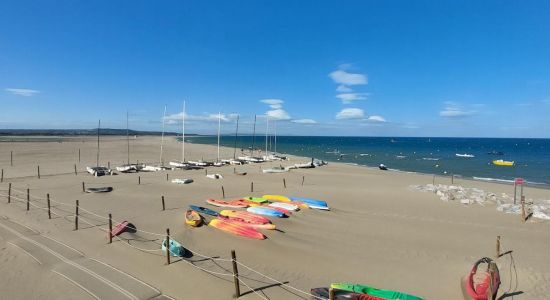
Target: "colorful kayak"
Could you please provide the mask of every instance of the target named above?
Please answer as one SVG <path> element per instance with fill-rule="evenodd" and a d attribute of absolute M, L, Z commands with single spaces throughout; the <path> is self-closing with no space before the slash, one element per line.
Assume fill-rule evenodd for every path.
<path fill-rule="evenodd" d="M 267 202 L 267 199 L 260 197 L 245 197 L 242 199 L 258 203 L 263 203 Z"/>
<path fill-rule="evenodd" d="M 327 207 L 328 209 L 328 205 L 327 202 L 319 200 L 307 198 L 299 197 L 288 197 L 293 201 L 299 201 L 304 203 L 310 206 L 323 207 Z"/>
<path fill-rule="evenodd" d="M 225 220 L 218 219 L 214 219 L 209 222 L 209 226 L 211 226 L 226 232 L 245 237 L 249 238 L 258 239 L 265 239 L 266 237 L 261 233 L 252 228 L 233 222 L 229 222 Z"/>
<path fill-rule="evenodd" d="M 188 206 L 193 210 L 199 213 L 202 213 L 213 216 L 218 216 L 218 214 L 216 211 L 203 207 L 192 205 Z"/>
<path fill-rule="evenodd" d="M 267 205 L 270 207 L 276 207 L 285 209 L 291 211 L 295 211 L 299 210 L 298 206 L 289 203 L 281 202 L 274 202 Z"/>
<path fill-rule="evenodd" d="M 248 212 L 243 211 L 227 210 L 221 210 L 220 215 L 234 219 L 240 219 L 244 221 L 245 222 L 257 224 L 263 224 L 270 223 L 270 220 L 262 216 Z"/>
<path fill-rule="evenodd" d="M 472 268 L 469 274 L 462 279 L 461 285 L 464 297 L 464 299 L 479 300 L 495 299 L 497 295 L 500 284 L 500 276 L 498 268 L 491 258 L 484 257 L 477 261 Z M 485 266 L 482 271 L 478 272 L 478 268 L 482 263 L 487 265 L 486 269 Z M 488 298 L 489 289 L 492 285 L 492 295 Z M 491 272 L 493 280 L 491 284 Z"/>
<path fill-rule="evenodd" d="M 237 199 L 239 200 L 235 200 L 229 201 L 229 203 L 239 205 L 237 204 L 241 204 L 249 206 L 258 206 L 262 204 L 256 202 L 245 199 Z"/>
<path fill-rule="evenodd" d="M 247 210 L 248 212 L 256 214 L 268 216 L 277 217 L 281 218 L 285 216 L 285 214 L 277 210 L 266 207 L 251 207 L 247 208 Z"/>
<path fill-rule="evenodd" d="M 257 223 L 253 223 L 247 222 L 242 219 L 236 218 L 226 217 L 221 215 L 217 218 L 226 222 L 232 223 L 243 226 L 249 227 L 255 229 L 275 230 L 276 226 L 274 224 L 270 223 L 265 223 L 261 224 Z"/>
<path fill-rule="evenodd" d="M 172 239 L 170 239 L 169 242 L 169 247 L 170 255 L 173 256 L 181 257 L 184 256 L 185 252 L 185 248 L 180 244 L 176 241 Z M 164 239 L 162 243 L 161 249 L 164 251 L 166 251 L 166 239 Z"/>
<path fill-rule="evenodd" d="M 199 213 L 194 210 L 187 210 L 186 214 L 185 215 L 185 220 L 186 224 L 196 227 L 200 225 L 202 223 L 202 219 Z"/>
<path fill-rule="evenodd" d="M 282 202 L 289 202 L 291 201 L 288 197 L 280 195 L 264 195 L 261 197 L 269 201 Z"/>
<path fill-rule="evenodd" d="M 280 212 L 288 216 L 290 216 L 292 213 L 292 211 L 279 207 L 276 207 L 265 205 L 260 206 L 263 207 L 275 210 Z"/>
<path fill-rule="evenodd" d="M 492 162 L 494 165 L 501 166 L 514 166 L 515 161 L 505 161 L 501 159 L 497 160 L 493 160 Z"/>
<path fill-rule="evenodd" d="M 221 200 L 211 199 L 207 199 L 206 201 L 208 204 L 220 207 L 237 208 L 244 208 L 248 207 L 248 205 L 244 203 L 238 201 L 236 202 L 230 202 Z"/>
<path fill-rule="evenodd" d="M 111 232 L 111 237 L 113 237 L 117 236 L 122 233 L 126 230 L 129 223 L 128 221 L 124 221 L 114 226 Z"/>
<path fill-rule="evenodd" d="M 299 201 L 290 201 L 292 202 L 288 202 L 288 204 L 291 204 L 296 206 L 301 209 L 309 209 L 309 205 L 306 204 L 306 203 Z"/>
<path fill-rule="evenodd" d="M 343 283 L 333 283 L 330 287 L 334 289 L 338 289 L 355 293 L 366 294 L 372 296 L 379 297 L 383 299 L 392 300 L 422 300 L 422 298 L 415 296 L 395 291 L 379 289 L 364 285 L 357 284 Z"/>
<path fill-rule="evenodd" d="M 365 294 L 355 293 L 347 291 L 337 289 L 333 289 L 334 293 L 334 300 L 385 300 L 385 298 L 382 298 Z M 311 289 L 311 294 L 317 298 L 314 299 L 329 299 L 330 293 L 330 289 L 326 287 L 319 288 L 315 288 Z"/>

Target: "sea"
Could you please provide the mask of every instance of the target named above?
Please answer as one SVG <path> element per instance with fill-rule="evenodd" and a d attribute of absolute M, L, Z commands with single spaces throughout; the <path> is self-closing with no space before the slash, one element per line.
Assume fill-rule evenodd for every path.
<path fill-rule="evenodd" d="M 380 164 L 386 165 L 390 170 L 461 177 L 479 180 L 513 183 L 516 178 L 522 178 L 529 184 L 550 187 L 550 139 L 506 138 L 467 138 L 415 137 L 342 137 L 317 136 L 272 136 L 267 139 L 267 151 L 299 156 L 310 157 L 331 162 L 337 162 L 372 167 L 376 167 Z M 260 155 L 265 155 L 266 136 L 238 136 L 221 136 L 220 145 L 228 147 L 237 147 L 237 156 L 243 151 L 249 154 L 252 147 L 262 151 Z M 217 144 L 217 136 L 194 136 L 186 138 L 186 142 L 206 144 Z M 491 161 L 500 159 L 514 162 L 513 166 L 496 166 Z M 466 155 L 474 157 L 460 157 L 455 154 Z"/>

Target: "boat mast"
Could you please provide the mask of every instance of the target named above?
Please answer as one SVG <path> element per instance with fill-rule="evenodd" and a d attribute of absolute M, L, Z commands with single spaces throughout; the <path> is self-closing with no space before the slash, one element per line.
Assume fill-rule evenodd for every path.
<path fill-rule="evenodd" d="M 129 134 L 129 120 L 128 122 L 129 117 L 128 110 L 127 111 L 127 164 L 130 165 L 130 151 Z"/>
<path fill-rule="evenodd" d="M 185 163 L 185 140 L 184 142 L 185 136 L 185 109 L 186 103 L 184 100 L 183 104 L 182 121 L 182 163 Z"/>
<path fill-rule="evenodd" d="M 277 153 L 277 129 L 276 124 L 278 123 L 274 122 L 274 152 Z"/>
<path fill-rule="evenodd" d="M 234 155 L 233 159 L 236 159 L 237 140 L 238 136 L 239 117 L 239 115 L 237 115 L 236 129 L 234 145 Z"/>
<path fill-rule="evenodd" d="M 252 145 L 251 152 L 251 156 L 253 156 L 254 152 L 255 135 L 256 125 L 257 116 L 255 114 L 254 118 L 253 133 Z"/>
<path fill-rule="evenodd" d="M 165 104 L 164 111 L 162 122 L 162 133 L 161 138 L 160 155 L 160 163 L 162 167 L 163 165 L 163 144 L 164 138 L 165 122 L 166 110 L 166 106 Z"/>
<path fill-rule="evenodd" d="M 217 162 L 219 162 L 220 158 L 220 138 L 221 120 L 221 112 L 219 112 L 218 117 L 218 124 L 217 141 Z"/>
<path fill-rule="evenodd" d="M 99 149 L 100 137 L 100 119 L 98 123 L 97 136 L 97 148 L 96 163 L 96 167 L 99 167 L 99 155 L 100 147 Z"/>
<path fill-rule="evenodd" d="M 268 151 L 268 137 L 269 121 L 269 116 L 266 116 L 266 126 L 265 143 L 265 155 L 267 159 Z"/>

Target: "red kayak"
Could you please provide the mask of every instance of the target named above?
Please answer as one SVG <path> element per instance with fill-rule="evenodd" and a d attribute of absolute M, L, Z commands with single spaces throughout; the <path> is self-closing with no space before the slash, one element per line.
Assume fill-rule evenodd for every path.
<path fill-rule="evenodd" d="M 219 214 L 223 216 L 228 217 L 232 219 L 239 219 L 244 221 L 244 222 L 256 224 L 266 224 L 271 222 L 268 218 L 248 212 L 244 211 L 228 210 L 222 210 Z"/>
<path fill-rule="evenodd" d="M 218 218 L 219 219 L 229 223 L 232 223 L 238 225 L 249 227 L 255 229 L 260 229 L 273 230 L 277 227 L 273 224 L 269 223 L 258 224 L 260 223 L 253 223 L 247 222 L 242 219 L 223 216 L 224 215 L 219 215 Z"/>
<path fill-rule="evenodd" d="M 126 230 L 127 226 L 129 223 L 128 221 L 124 221 L 114 226 L 111 232 L 111 237 L 113 237 L 117 236 L 122 233 Z"/>
<path fill-rule="evenodd" d="M 259 239 L 261 240 L 267 238 L 263 234 L 250 227 L 219 219 L 212 219 L 208 225 L 227 232 L 230 233 L 248 238 Z"/>
<path fill-rule="evenodd" d="M 491 300 L 495 298 L 497 294 L 500 283 L 500 277 L 498 268 L 491 258 L 484 257 L 476 262 L 467 276 L 462 279 L 462 288 L 465 299 L 472 300 Z M 487 264 L 487 268 L 483 271 L 478 272 L 478 266 L 483 263 Z M 490 292 L 490 287 L 492 287 L 492 295 L 488 295 Z M 490 281 L 492 276 L 492 282 Z"/>
<path fill-rule="evenodd" d="M 249 205 L 244 203 L 239 200 L 227 201 L 213 199 L 209 199 L 205 201 L 209 204 L 220 207 L 237 208 L 245 208 Z"/>

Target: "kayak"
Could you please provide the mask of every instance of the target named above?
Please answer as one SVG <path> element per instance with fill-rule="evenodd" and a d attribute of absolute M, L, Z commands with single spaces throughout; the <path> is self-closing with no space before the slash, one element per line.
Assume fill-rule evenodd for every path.
<path fill-rule="evenodd" d="M 501 282 L 498 268 L 492 259 L 485 257 L 478 260 L 473 266 L 469 274 L 462 279 L 461 284 L 463 294 L 465 299 L 482 300 L 495 299 Z M 478 272 L 478 268 L 482 263 L 488 265 Z M 493 288 L 491 297 L 488 296 L 491 284 Z M 493 281 L 491 282 L 491 274 L 492 272 Z"/>
<path fill-rule="evenodd" d="M 289 197 L 290 200 L 295 201 L 299 201 L 304 203 L 310 206 L 327 207 L 329 207 L 328 206 L 327 202 L 319 200 L 307 198 L 299 197 Z"/>
<path fill-rule="evenodd" d="M 422 298 L 415 296 L 395 291 L 389 290 L 385 290 L 379 289 L 365 285 L 345 283 L 333 283 L 330 287 L 334 289 L 338 289 L 351 292 L 370 295 L 371 296 L 379 297 L 383 299 L 392 300 L 422 300 Z"/>
<path fill-rule="evenodd" d="M 292 213 L 292 211 L 279 207 L 276 207 L 265 205 L 260 206 L 263 207 L 278 211 L 288 216 L 290 216 Z"/>
<path fill-rule="evenodd" d="M 256 202 L 244 199 L 240 199 L 236 200 L 233 200 L 228 202 L 234 205 L 237 205 L 242 204 L 248 206 L 258 206 L 262 204 Z"/>
<path fill-rule="evenodd" d="M 186 214 L 185 215 L 185 220 L 186 224 L 196 227 L 200 225 L 202 221 L 202 219 L 198 212 L 197 212 L 194 210 L 187 210 Z"/>
<path fill-rule="evenodd" d="M 298 207 L 300 209 L 309 209 L 309 205 L 306 204 L 306 203 L 299 201 L 290 201 L 292 202 L 288 202 L 288 204 L 294 205 Z"/>
<path fill-rule="evenodd" d="M 291 201 L 288 197 L 280 195 L 264 195 L 261 197 L 269 201 L 284 202 L 289 202 Z"/>
<path fill-rule="evenodd" d="M 277 227 L 274 224 L 270 223 L 253 223 L 247 222 L 242 219 L 238 218 L 233 218 L 220 215 L 219 217 L 218 215 L 218 219 L 231 223 L 238 225 L 249 227 L 255 229 L 260 229 L 273 230 Z"/>
<path fill-rule="evenodd" d="M 243 225 L 237 224 L 234 222 L 228 222 L 224 220 L 218 219 L 213 219 L 209 222 L 209 226 L 211 226 L 226 232 L 245 237 L 249 238 L 258 239 L 265 239 L 266 237 L 261 233 L 252 228 Z"/>
<path fill-rule="evenodd" d="M 342 290 L 338 289 L 333 289 L 334 295 L 334 300 L 385 300 L 385 298 L 382 298 L 365 294 L 356 293 Z M 322 287 L 316 288 L 311 289 L 311 294 L 316 297 L 318 297 L 314 299 L 329 299 L 330 293 L 330 289 L 326 287 Z"/>
<path fill-rule="evenodd" d="M 220 207 L 237 208 L 244 208 L 248 207 L 248 205 L 241 202 L 234 202 L 234 203 L 226 201 L 213 199 L 209 199 L 205 201 L 208 203 L 208 204 Z"/>
<path fill-rule="evenodd" d="M 111 237 L 115 237 L 124 232 L 129 224 L 129 222 L 128 221 L 124 221 L 118 224 L 112 229 L 111 233 Z"/>
<path fill-rule="evenodd" d="M 187 178 L 182 179 L 176 178 L 171 181 L 172 183 L 181 184 L 188 184 L 193 182 L 193 179 Z"/>
<path fill-rule="evenodd" d="M 222 210 L 219 214 L 223 216 L 228 217 L 234 219 L 240 219 L 246 222 L 250 223 L 259 224 L 263 224 L 270 223 L 270 220 L 262 216 L 257 215 L 252 213 L 243 211 L 227 210 Z"/>
<path fill-rule="evenodd" d="M 263 203 L 268 201 L 264 198 L 260 197 L 245 197 L 242 199 L 258 203 Z"/>
<path fill-rule="evenodd" d="M 218 214 L 216 211 L 203 207 L 192 205 L 188 206 L 193 210 L 199 213 L 202 213 L 213 216 L 218 216 Z"/>
<path fill-rule="evenodd" d="M 270 207 L 276 207 L 285 209 L 291 211 L 295 211 L 299 210 L 298 206 L 289 203 L 279 202 L 274 202 L 267 205 Z"/>
<path fill-rule="evenodd" d="M 87 193 L 104 193 L 113 191 L 113 188 L 111 187 L 100 187 L 96 188 L 86 188 L 85 191 Z"/>
<path fill-rule="evenodd" d="M 176 256 L 180 257 L 184 256 L 185 252 L 185 248 L 180 244 L 176 241 L 172 239 L 170 239 L 169 242 L 169 247 L 170 255 L 172 256 Z M 166 239 L 164 239 L 162 243 L 161 249 L 164 251 L 166 251 Z"/>
<path fill-rule="evenodd" d="M 491 162 L 495 165 L 500 166 L 514 166 L 515 161 L 507 161 L 500 159 L 498 160 L 494 160 Z"/>
<path fill-rule="evenodd" d="M 282 212 L 266 207 L 250 207 L 246 209 L 248 212 L 256 214 L 269 216 L 282 218 L 283 217 L 286 215 Z"/>

